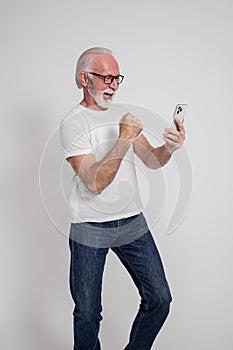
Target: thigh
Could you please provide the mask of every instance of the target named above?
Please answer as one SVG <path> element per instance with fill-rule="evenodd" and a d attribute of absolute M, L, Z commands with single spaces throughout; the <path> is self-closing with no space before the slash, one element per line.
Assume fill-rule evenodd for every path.
<path fill-rule="evenodd" d="M 160 295 L 164 294 L 165 297 L 171 298 L 169 287 L 166 278 L 161 258 L 158 250 L 150 231 L 148 229 L 148 232 L 138 239 L 128 244 L 118 247 L 111 248 L 114 253 L 116 254 L 128 271 L 137 287 L 142 298 L 150 298 L 154 295 Z"/>
<path fill-rule="evenodd" d="M 71 293 L 74 300 L 76 304 L 78 303 L 84 307 L 86 304 L 90 304 L 90 300 L 94 302 L 100 299 L 102 283 L 102 277 L 107 254 L 108 252 L 108 248 L 98 248 L 85 245 L 81 244 L 70 238 L 69 243 L 71 255 L 70 266 L 70 281 Z"/>

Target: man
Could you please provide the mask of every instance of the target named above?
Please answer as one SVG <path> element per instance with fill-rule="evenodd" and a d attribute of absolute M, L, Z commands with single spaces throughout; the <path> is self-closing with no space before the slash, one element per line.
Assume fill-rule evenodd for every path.
<path fill-rule="evenodd" d="M 77 62 L 76 81 L 78 87 L 83 89 L 83 99 L 63 120 L 60 127 L 61 137 L 61 144 L 67 160 L 75 171 L 70 198 L 71 224 L 69 243 L 71 253 L 70 276 L 70 287 L 75 306 L 73 314 L 74 350 L 101 350 L 98 336 L 102 309 L 101 300 L 102 278 L 107 252 L 111 249 L 124 265 L 131 276 L 141 296 L 140 307 L 132 326 L 129 342 L 124 350 L 146 350 L 151 348 L 155 338 L 167 317 L 171 300 L 171 295 L 157 248 L 143 216 L 134 163 L 135 153 L 147 167 L 155 169 L 160 168 L 168 162 L 173 152 L 181 147 L 185 137 L 185 131 L 182 123 L 177 119 L 178 131 L 166 128 L 163 137 L 165 142 L 162 146 L 154 148 L 143 134 L 143 126 L 141 121 L 118 105 L 111 104 L 113 97 L 124 77 L 120 73 L 118 64 L 111 51 L 104 48 L 91 48 L 83 53 Z M 129 182 L 123 191 L 118 191 L 117 186 L 125 181 Z"/>

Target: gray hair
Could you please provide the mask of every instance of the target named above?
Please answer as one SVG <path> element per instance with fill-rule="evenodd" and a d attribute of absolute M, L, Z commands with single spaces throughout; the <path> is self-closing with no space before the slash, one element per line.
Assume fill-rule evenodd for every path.
<path fill-rule="evenodd" d="M 110 50 L 106 48 L 100 47 L 95 47 L 88 49 L 82 53 L 77 62 L 76 68 L 75 79 L 77 85 L 80 90 L 82 87 L 82 85 L 79 78 L 80 73 L 83 72 L 90 70 L 92 65 L 93 59 L 93 54 L 104 54 L 113 55 L 113 52 Z"/>

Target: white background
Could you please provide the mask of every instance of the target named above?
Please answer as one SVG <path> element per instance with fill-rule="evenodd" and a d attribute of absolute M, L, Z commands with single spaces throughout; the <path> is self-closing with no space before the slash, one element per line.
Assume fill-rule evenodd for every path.
<path fill-rule="evenodd" d="M 113 50 L 120 63 L 122 73 L 127 76 L 118 94 L 117 101 L 137 104 L 159 112 L 169 121 L 175 104 L 179 102 L 187 102 L 189 106 L 186 122 L 187 136 L 186 147 L 189 153 L 193 170 L 193 194 L 190 208 L 183 222 L 172 235 L 167 235 L 158 228 L 154 234 L 162 255 L 174 299 L 170 315 L 152 349 L 166 350 L 170 349 L 181 350 L 231 350 L 233 345 L 232 326 L 232 242 L 232 212 L 230 206 L 232 193 L 231 162 L 232 93 L 233 27 L 233 2 L 228 0 L 162 1 L 81 1 L 48 0 L 43 2 L 29 0 L 1 1 L 1 137 L 1 234 L 0 257 L 1 278 L 0 321 L 0 348 L 6 350 L 72 350 L 72 314 L 73 306 L 68 287 L 69 255 L 67 239 L 50 219 L 51 215 L 57 216 L 58 224 L 68 228 L 62 197 L 57 201 L 49 190 L 56 184 L 60 189 L 60 175 L 50 169 L 58 169 L 61 155 L 55 138 L 50 165 L 43 170 L 43 182 L 48 199 L 57 211 L 48 216 L 42 202 L 39 185 L 39 171 L 42 152 L 46 143 L 64 116 L 81 98 L 81 92 L 77 90 L 74 81 L 75 61 L 82 51 L 93 46 L 104 46 Z M 127 343 L 131 324 L 138 308 L 139 296 L 128 274 L 115 255 L 110 251 L 104 273 L 103 308 L 100 336 L 103 350 L 121 350 Z M 72 172 L 66 170 L 68 184 Z M 163 171 L 169 173 L 170 164 Z"/>

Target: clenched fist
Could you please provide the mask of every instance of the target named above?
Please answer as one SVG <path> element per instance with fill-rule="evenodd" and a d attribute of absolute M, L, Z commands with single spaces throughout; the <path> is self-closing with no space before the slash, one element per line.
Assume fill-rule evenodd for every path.
<path fill-rule="evenodd" d="M 129 113 L 128 113 L 122 117 L 120 121 L 120 133 L 119 137 L 125 139 L 132 141 L 136 140 L 135 139 L 140 133 L 143 129 L 143 126 L 141 122 L 134 116 Z"/>

